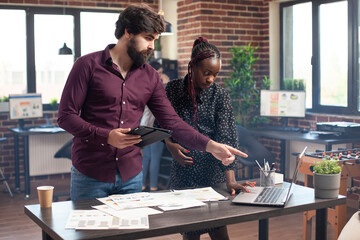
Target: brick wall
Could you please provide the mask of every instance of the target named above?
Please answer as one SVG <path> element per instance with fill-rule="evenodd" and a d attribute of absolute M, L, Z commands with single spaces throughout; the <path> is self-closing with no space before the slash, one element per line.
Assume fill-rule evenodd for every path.
<path fill-rule="evenodd" d="M 187 71 L 187 65 L 189 61 L 193 42 L 197 36 L 201 36 L 205 37 L 213 44 L 217 46 L 222 55 L 222 68 L 217 81 L 221 83 L 230 76 L 231 68 L 229 61 L 233 56 L 228 50 L 234 46 L 244 46 L 250 43 L 254 46 L 258 46 L 258 50 L 256 54 L 260 57 L 255 67 L 255 78 L 258 79 L 265 75 L 269 76 L 269 23 L 268 4 L 261 0 L 244 1 L 236 0 L 230 0 L 226 1 L 220 0 L 215 0 L 211 1 L 205 0 L 178 0 L 178 52 L 179 76 L 184 76 Z"/>

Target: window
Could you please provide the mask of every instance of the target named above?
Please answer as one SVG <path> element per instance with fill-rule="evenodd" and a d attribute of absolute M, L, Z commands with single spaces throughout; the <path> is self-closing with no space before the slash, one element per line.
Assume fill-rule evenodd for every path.
<path fill-rule="evenodd" d="M 82 12 L 80 16 L 81 18 L 81 51 L 82 55 L 96 51 L 104 49 L 108 44 L 112 43 L 116 43 L 117 41 L 114 34 L 115 30 L 115 24 L 118 18 L 119 14 L 117 13 L 110 13 L 88 12 Z"/>
<path fill-rule="evenodd" d="M 17 94 L 26 93 L 27 89 L 26 62 L 26 27 L 25 20 L 26 14 L 24 10 L 6 10 L 0 9 L 0 22 L 5 24 L 0 24 L 0 31 L 4 37 L 0 37 L 0 87 L 0 97 L 7 96 L 11 93 Z"/>
<path fill-rule="evenodd" d="M 311 109 L 312 103 L 312 99 L 311 95 L 312 89 L 312 68 L 311 64 L 312 50 L 312 33 L 311 28 L 312 24 L 311 13 L 311 2 L 284 7 L 282 24 L 284 31 L 282 42 L 284 43 L 283 48 L 283 81 L 294 79 L 303 81 L 306 89 L 306 107 Z"/>
<path fill-rule="evenodd" d="M 320 105 L 348 107 L 348 96 L 347 92 L 348 86 L 348 75 L 347 77 L 348 69 L 348 36 L 347 32 L 348 27 L 347 20 L 347 2 L 345 1 L 323 4 L 319 5 L 319 42 L 320 66 L 319 71 L 320 79 Z"/>
<path fill-rule="evenodd" d="M 0 7 L 0 21 L 7 24 L 0 24 L 0 30 L 3 36 L 8 36 L 5 38 L 0 38 L 0 97 L 16 93 L 42 93 L 42 99 L 44 104 L 49 103 L 53 98 L 60 99 L 62 90 L 75 59 L 82 55 L 95 51 L 103 50 L 109 44 L 117 41 L 114 35 L 116 21 L 119 15 L 119 11 L 93 10 L 86 9 L 56 8 L 17 6 L 4 5 Z M 64 42 L 72 49 L 74 55 L 58 55 L 59 49 L 63 46 Z"/>
<path fill-rule="evenodd" d="M 70 15 L 35 14 L 34 19 L 35 53 L 36 86 L 36 92 L 42 93 L 42 100 L 44 103 L 48 103 L 55 98 L 60 101 L 62 90 L 65 84 L 68 75 L 72 67 L 74 56 L 72 55 L 59 55 L 58 52 L 65 42 L 69 48 L 74 49 L 74 31 L 73 27 L 74 17 Z M 51 26 L 57 26 L 55 28 Z"/>
<path fill-rule="evenodd" d="M 358 51 L 359 47 L 359 4 L 360 0 L 315 0 L 311 1 L 297 1 L 281 4 L 281 74 L 281 86 L 284 87 L 287 78 L 302 79 L 306 79 L 306 92 L 307 98 L 306 105 L 309 111 L 314 112 L 345 114 L 360 114 L 359 81 L 359 66 L 358 59 L 359 55 Z"/>

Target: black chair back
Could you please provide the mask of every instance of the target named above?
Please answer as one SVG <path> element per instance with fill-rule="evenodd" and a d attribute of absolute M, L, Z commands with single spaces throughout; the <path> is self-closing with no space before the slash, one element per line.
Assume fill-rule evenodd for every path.
<path fill-rule="evenodd" d="M 71 155 L 72 143 L 73 143 L 71 138 L 70 140 L 69 140 L 55 153 L 54 157 L 57 158 L 67 158 L 71 160 Z"/>
<path fill-rule="evenodd" d="M 248 155 L 248 157 L 246 158 L 239 158 L 239 161 L 246 166 L 255 166 L 257 165 L 255 161 L 256 159 L 260 164 L 263 163 L 264 158 L 270 164 L 276 161 L 275 160 L 275 159 L 268 149 L 266 149 L 262 143 L 261 143 L 255 138 L 253 136 L 247 129 L 241 126 L 237 125 L 237 131 L 240 148 L 241 149 L 245 148 Z"/>

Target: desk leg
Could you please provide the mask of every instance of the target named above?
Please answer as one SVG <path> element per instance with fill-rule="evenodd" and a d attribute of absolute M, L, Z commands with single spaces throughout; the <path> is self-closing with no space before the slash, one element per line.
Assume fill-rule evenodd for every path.
<path fill-rule="evenodd" d="M 316 212 L 316 240 L 322 240 L 327 239 L 327 208 L 322 208 L 324 209 L 317 209 Z"/>
<path fill-rule="evenodd" d="M 281 140 L 280 155 L 280 172 L 285 175 L 286 167 L 285 169 L 286 161 L 286 140 Z"/>
<path fill-rule="evenodd" d="M 19 164 L 19 139 L 18 135 L 14 135 L 14 149 L 15 171 L 15 190 L 16 192 L 20 192 L 20 181 Z"/>
<path fill-rule="evenodd" d="M 269 236 L 269 220 L 267 219 L 260 219 L 259 222 L 259 230 L 258 234 L 259 236 L 259 240 L 268 240 Z"/>
<path fill-rule="evenodd" d="M 30 185 L 29 168 L 29 138 L 28 136 L 24 136 L 24 167 L 25 185 L 25 198 L 26 200 L 29 199 L 30 191 Z"/>
<path fill-rule="evenodd" d="M 42 231 L 42 240 L 53 240 L 43 229 Z"/>

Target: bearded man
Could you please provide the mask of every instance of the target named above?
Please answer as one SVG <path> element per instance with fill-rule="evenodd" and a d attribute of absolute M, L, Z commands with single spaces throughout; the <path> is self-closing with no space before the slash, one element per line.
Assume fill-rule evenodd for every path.
<path fill-rule="evenodd" d="M 162 127 L 173 131 L 172 137 L 177 141 L 191 148 L 211 153 L 226 166 L 235 160 L 234 154 L 246 157 L 244 153 L 227 145 L 218 143 L 200 134 L 178 117 L 167 98 L 166 94 L 158 73 L 146 61 L 153 51 L 155 42 L 164 30 L 164 22 L 162 16 L 157 13 L 146 5 L 142 4 L 137 6 L 131 5 L 121 12 L 116 23 L 115 37 L 118 39 L 117 43 L 108 45 L 105 50 L 88 54 L 77 59 L 69 75 L 63 91 L 59 107 L 58 118 L 58 125 L 73 135 L 71 182 L 71 200 L 76 200 L 106 197 L 112 194 L 124 194 L 142 191 L 142 160 L 140 148 L 134 145 L 141 141 L 140 136 L 125 133 L 138 126 L 146 104 Z"/>

